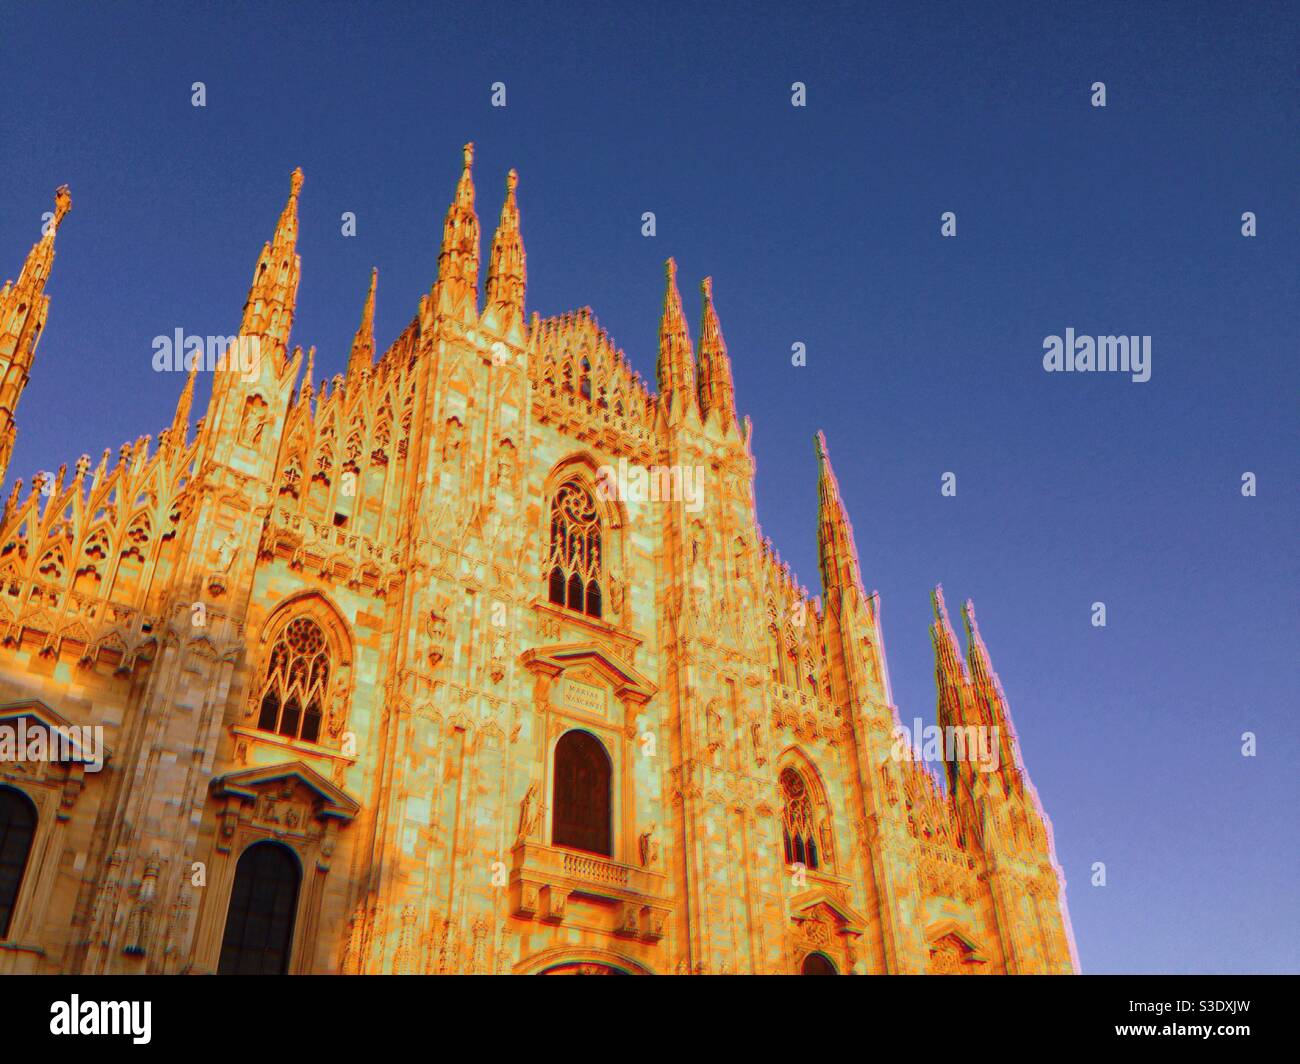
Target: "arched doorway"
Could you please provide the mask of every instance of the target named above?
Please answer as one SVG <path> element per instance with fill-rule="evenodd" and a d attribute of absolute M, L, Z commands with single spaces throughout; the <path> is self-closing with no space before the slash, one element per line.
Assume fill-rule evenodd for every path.
<path fill-rule="evenodd" d="M 814 952 L 809 954 L 803 959 L 800 975 L 837 975 L 838 971 L 835 965 L 824 953 Z"/>
<path fill-rule="evenodd" d="M 0 787 L 0 941 L 7 937 L 28 861 L 37 821 L 36 808 L 27 796 L 14 788 Z"/>
<path fill-rule="evenodd" d="M 258 842 L 247 848 L 239 859 L 230 898 L 218 974 L 288 974 L 301 873 L 298 857 L 284 845 L 274 842 Z"/>
<path fill-rule="evenodd" d="M 612 803 L 612 766 L 605 748 L 595 736 L 586 731 L 574 730 L 564 734 L 557 744 L 554 757 L 554 808 L 552 844 L 612 857 L 611 821 Z"/>
<path fill-rule="evenodd" d="M 549 976 L 587 976 L 592 975 L 619 976 L 628 975 L 626 971 L 609 964 L 594 962 L 585 962 L 578 961 L 559 964 L 546 969 L 539 974 Z"/>

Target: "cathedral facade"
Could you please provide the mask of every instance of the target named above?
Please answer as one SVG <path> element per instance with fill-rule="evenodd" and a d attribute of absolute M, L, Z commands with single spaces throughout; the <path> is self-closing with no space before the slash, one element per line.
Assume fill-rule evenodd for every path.
<path fill-rule="evenodd" d="M 867 593 L 825 439 L 818 433 L 820 596 L 809 596 L 756 523 L 750 420 L 737 417 L 731 365 L 707 278 L 694 343 L 670 259 L 653 391 L 585 309 L 546 320 L 525 316 L 525 257 L 512 170 L 480 293 L 480 234 L 469 147 L 446 220 L 435 281 L 402 334 L 376 359 L 373 278 L 345 373 L 314 384 L 313 353 L 289 346 L 301 265 L 295 249 L 302 173 L 256 266 L 236 345 L 257 353 L 252 363 L 192 367 L 169 428 L 11 489 L 0 529 L 0 973 L 805 973 L 1067 973 L 1078 970 L 1050 828 L 1023 766 L 1003 691 L 967 602 L 963 650 L 937 588 L 933 626 L 940 729 L 993 736 L 996 768 L 945 750 L 937 773 L 898 741 L 876 595 Z M 0 476 L 5 472 L 49 299 L 43 291 L 70 198 L 61 188 L 50 225 L 0 299 Z M 214 368 L 208 411 L 191 425 L 196 374 Z M 36 734 L 63 739 L 63 757 L 21 756 Z"/>

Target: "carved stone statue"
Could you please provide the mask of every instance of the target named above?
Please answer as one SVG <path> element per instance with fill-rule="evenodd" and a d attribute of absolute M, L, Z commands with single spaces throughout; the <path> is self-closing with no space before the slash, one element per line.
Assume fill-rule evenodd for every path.
<path fill-rule="evenodd" d="M 539 802 L 537 783 L 532 783 L 521 802 L 517 840 L 524 840 L 534 838 L 539 830 L 542 818 L 542 808 Z"/>
<path fill-rule="evenodd" d="M 645 868 L 652 868 L 658 863 L 659 846 L 655 831 L 658 824 L 652 823 L 648 829 L 639 836 L 638 840 L 639 854 L 641 866 Z"/>
<path fill-rule="evenodd" d="M 240 544 L 240 534 L 241 526 L 238 525 L 226 535 L 217 548 L 217 563 L 218 571 L 224 573 L 228 572 L 233 561 L 234 555 Z"/>
<path fill-rule="evenodd" d="M 328 730 L 331 737 L 337 738 L 346 719 L 347 703 L 346 699 L 347 685 L 347 677 L 345 673 L 341 672 L 335 679 L 330 700 L 328 719 Z"/>
<path fill-rule="evenodd" d="M 451 418 L 447 423 L 446 432 L 442 454 L 443 461 L 447 462 L 454 458 L 460 451 L 462 432 L 461 424 L 457 419 Z"/>

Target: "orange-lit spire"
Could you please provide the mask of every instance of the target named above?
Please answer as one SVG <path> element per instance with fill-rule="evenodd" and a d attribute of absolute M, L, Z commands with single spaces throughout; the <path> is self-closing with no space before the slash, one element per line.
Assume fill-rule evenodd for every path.
<path fill-rule="evenodd" d="M 240 335 L 259 338 L 282 360 L 286 351 L 294 314 L 300 274 L 300 258 L 295 251 L 298 232 L 298 200 L 304 177 L 300 168 L 292 172 L 290 196 L 281 214 L 272 241 L 265 244 L 258 261 L 243 315 Z"/>
<path fill-rule="evenodd" d="M 55 210 L 40 240 L 32 247 L 16 282 L 6 282 L 0 292 L 0 482 L 5 475 L 16 437 L 16 410 L 28 380 L 37 344 L 48 315 L 49 299 L 43 292 L 54 260 L 54 242 L 57 231 L 72 205 L 68 186 L 64 185 L 55 192 Z"/>
<path fill-rule="evenodd" d="M 361 321 L 353 342 L 347 370 L 347 378 L 352 379 L 371 369 L 375 350 L 374 325 L 375 304 L 378 270 L 373 268 L 368 294 L 365 302 Z"/>
<path fill-rule="evenodd" d="M 307 357 L 306 369 L 299 388 L 298 402 L 301 403 L 310 401 L 314 393 L 313 379 L 314 369 L 314 360 L 316 348 L 313 344 L 309 349 Z"/>
<path fill-rule="evenodd" d="M 173 446 L 183 447 L 187 441 L 189 422 L 193 401 L 199 360 L 196 359 L 190 370 L 186 383 L 179 398 L 168 440 Z"/>
<path fill-rule="evenodd" d="M 940 726 L 962 726 L 966 724 L 963 698 L 968 679 L 966 665 L 962 658 L 944 601 L 942 586 L 938 584 L 932 593 L 932 601 L 935 619 L 930 629 L 935 655 L 936 681 L 938 692 L 938 722 Z"/>
<path fill-rule="evenodd" d="M 676 263 L 672 257 L 666 261 L 666 289 L 663 313 L 661 319 L 657 373 L 660 392 L 666 402 L 672 395 L 678 395 L 683 404 L 695 405 L 696 396 L 693 351 L 676 279 Z"/>
<path fill-rule="evenodd" d="M 703 303 L 699 347 L 700 377 L 700 403 L 702 416 L 717 411 L 723 429 L 735 424 L 736 418 L 733 381 L 730 361 L 713 301 L 712 278 L 706 277 L 700 285 Z"/>
<path fill-rule="evenodd" d="M 825 435 L 819 430 L 814 437 L 819 466 L 819 561 L 824 591 L 829 600 L 835 592 L 842 593 L 853 588 L 865 598 L 861 580 L 861 572 L 853 530 L 840 495 L 839 486 L 830 462 Z"/>
<path fill-rule="evenodd" d="M 443 238 L 439 259 L 437 287 L 441 292 L 442 309 L 449 309 L 467 299 L 477 310 L 477 293 L 479 262 L 479 224 L 474 206 L 474 188 L 472 179 L 473 143 L 464 145 L 464 167 L 457 186 L 455 197 L 446 214 Z"/>
<path fill-rule="evenodd" d="M 972 683 L 978 687 L 996 688 L 1000 695 L 1000 682 L 992 669 L 987 649 L 980 635 L 972 600 L 967 600 L 963 607 L 963 617 L 967 633 L 969 670 L 971 675 Z"/>
<path fill-rule="evenodd" d="M 980 633 L 972 601 L 967 600 L 963 607 L 971 685 L 980 717 L 978 721 L 969 722 L 997 728 L 1000 752 L 998 772 L 1008 789 L 1017 789 L 1023 784 L 1023 770 L 1018 743 L 1010 716 L 1009 706 L 999 677 L 992 667 L 988 651 Z"/>
<path fill-rule="evenodd" d="M 520 217 L 517 200 L 518 173 L 512 168 L 507 175 L 507 191 L 500 217 L 499 225 L 492 244 L 486 292 L 486 304 L 490 307 L 510 308 L 523 317 L 526 280 L 526 260 L 520 228 Z"/>

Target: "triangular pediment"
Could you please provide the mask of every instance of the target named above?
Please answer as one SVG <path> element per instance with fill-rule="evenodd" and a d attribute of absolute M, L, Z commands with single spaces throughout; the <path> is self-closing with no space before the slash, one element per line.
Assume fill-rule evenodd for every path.
<path fill-rule="evenodd" d="M 233 796 L 255 801 L 260 793 L 278 784 L 291 783 L 304 787 L 321 805 L 319 815 L 350 821 L 359 810 L 359 803 L 344 791 L 301 761 L 283 764 L 252 768 L 220 776 L 211 781 L 210 790 L 218 797 Z"/>
<path fill-rule="evenodd" d="M 949 919 L 932 923 L 926 928 L 925 937 L 928 944 L 931 948 L 945 938 L 951 937 L 957 940 L 966 952 L 969 960 L 983 962 L 984 958 L 981 953 L 978 943 L 954 920 Z"/>
<path fill-rule="evenodd" d="M 597 642 L 555 645 L 526 651 L 521 659 L 527 668 L 548 673 L 553 676 L 573 670 L 591 673 L 612 686 L 617 697 L 645 703 L 657 692 L 657 686 L 639 671 L 618 659 Z"/>
<path fill-rule="evenodd" d="M 27 699 L 0 706 L 0 726 L 15 726 L 19 719 L 25 718 L 48 731 L 58 731 L 69 729 L 66 733 L 75 747 L 80 747 L 81 730 L 84 726 L 75 723 L 40 700 L 34 699 Z M 107 746 L 103 744 L 101 758 L 89 759 L 107 761 L 111 752 Z"/>
<path fill-rule="evenodd" d="M 824 889 L 819 887 L 803 892 L 791 900 L 791 916 L 796 921 L 814 918 L 819 911 L 829 911 L 833 918 L 840 926 L 841 931 L 860 935 L 865 929 L 867 921 L 865 917 Z"/>

